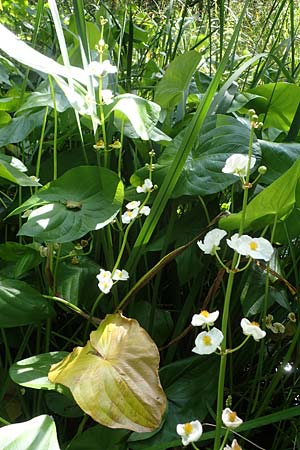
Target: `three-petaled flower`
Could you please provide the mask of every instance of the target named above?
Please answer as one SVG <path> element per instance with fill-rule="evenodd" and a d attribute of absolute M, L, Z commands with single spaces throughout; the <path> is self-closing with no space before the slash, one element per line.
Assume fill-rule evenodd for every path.
<path fill-rule="evenodd" d="M 266 239 L 261 237 L 257 238 L 253 238 L 247 235 L 243 235 L 239 236 L 236 232 L 231 238 L 232 239 L 227 239 L 227 243 L 229 247 L 230 247 L 241 255 L 250 257 L 254 259 L 262 259 L 269 262 L 273 254 L 274 250 L 270 242 Z"/>
<path fill-rule="evenodd" d="M 217 310 L 214 312 L 210 313 L 206 310 L 202 310 L 199 314 L 194 314 L 192 318 L 191 324 L 194 326 L 201 326 L 204 328 L 207 326 L 212 326 L 217 319 L 219 315 L 219 311 Z"/>
<path fill-rule="evenodd" d="M 222 332 L 218 329 L 214 327 L 210 330 L 201 332 L 196 338 L 195 341 L 195 347 L 191 350 L 195 353 L 200 354 L 198 355 L 210 354 L 216 351 L 219 347 L 224 337 Z"/>
<path fill-rule="evenodd" d="M 136 188 L 136 192 L 139 193 L 146 193 L 151 192 L 152 188 L 153 188 L 153 184 L 151 180 L 147 178 L 146 180 L 145 178 L 143 185 Z"/>
<path fill-rule="evenodd" d="M 243 178 L 247 175 L 248 163 L 249 159 L 248 155 L 241 154 L 237 153 L 232 155 L 226 160 L 225 165 L 222 170 L 223 173 L 233 174 L 234 175 Z M 251 156 L 250 164 L 250 168 L 251 170 L 254 166 L 256 161 L 255 157 Z"/>
<path fill-rule="evenodd" d="M 237 416 L 237 413 L 229 408 L 225 408 L 222 413 L 222 420 L 225 426 L 230 429 L 234 429 L 241 425 L 243 422 L 243 420 Z"/>
<path fill-rule="evenodd" d="M 202 251 L 206 254 L 208 254 L 215 255 L 216 253 L 220 248 L 219 246 L 220 242 L 227 233 L 226 231 L 216 228 L 207 233 L 205 236 L 203 241 L 197 241 L 197 244 Z"/>
<path fill-rule="evenodd" d="M 105 60 L 101 63 L 97 61 L 93 61 L 88 65 L 87 70 L 88 74 L 94 76 L 103 76 L 110 73 L 112 74 L 117 72 L 117 67 L 112 65 L 109 60 Z"/>
<path fill-rule="evenodd" d="M 260 327 L 259 323 L 252 321 L 251 323 L 247 318 L 243 318 L 240 323 L 241 326 L 243 331 L 243 334 L 247 336 L 252 336 L 256 342 L 257 341 L 258 341 L 266 336 L 266 332 L 260 328 Z"/>
<path fill-rule="evenodd" d="M 186 446 L 193 442 L 195 442 L 199 440 L 203 432 L 203 429 L 201 424 L 199 420 L 195 420 L 184 424 L 178 424 L 176 428 L 177 434 L 181 435 L 182 443 L 185 447 Z"/>

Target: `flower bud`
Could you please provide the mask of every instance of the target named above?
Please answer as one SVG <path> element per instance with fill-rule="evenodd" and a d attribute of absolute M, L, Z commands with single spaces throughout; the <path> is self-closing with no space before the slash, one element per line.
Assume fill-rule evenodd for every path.
<path fill-rule="evenodd" d="M 267 167 L 265 166 L 259 166 L 258 171 L 258 172 L 260 175 L 264 175 L 267 171 Z"/>

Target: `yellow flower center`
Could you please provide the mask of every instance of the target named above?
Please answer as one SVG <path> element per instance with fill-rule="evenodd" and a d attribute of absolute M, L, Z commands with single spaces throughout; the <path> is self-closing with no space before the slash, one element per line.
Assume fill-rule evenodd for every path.
<path fill-rule="evenodd" d="M 254 321 L 252 321 L 251 324 L 253 326 L 259 327 L 259 323 L 258 323 Z"/>
<path fill-rule="evenodd" d="M 206 335 L 203 337 L 203 344 L 206 345 L 211 345 L 211 340 L 210 336 Z"/>
<path fill-rule="evenodd" d="M 192 427 L 191 423 L 185 423 L 183 426 L 183 427 L 185 434 L 189 434 L 193 431 L 193 427 Z"/>
<path fill-rule="evenodd" d="M 207 318 L 208 316 L 209 318 L 209 312 L 206 310 L 202 310 L 200 314 L 201 315 Z"/>
<path fill-rule="evenodd" d="M 235 441 L 233 444 L 233 445 L 232 449 L 235 450 L 242 450 L 242 449 L 239 444 Z"/>
<path fill-rule="evenodd" d="M 258 245 L 257 244 L 256 242 L 252 241 L 251 241 L 249 245 L 251 250 L 257 250 Z"/>
<path fill-rule="evenodd" d="M 228 418 L 230 422 L 235 422 L 237 415 L 237 413 L 233 411 L 232 411 L 228 414 Z"/>
<path fill-rule="evenodd" d="M 132 216 L 132 212 L 133 211 L 129 210 L 128 209 L 127 214 L 130 218 Z"/>

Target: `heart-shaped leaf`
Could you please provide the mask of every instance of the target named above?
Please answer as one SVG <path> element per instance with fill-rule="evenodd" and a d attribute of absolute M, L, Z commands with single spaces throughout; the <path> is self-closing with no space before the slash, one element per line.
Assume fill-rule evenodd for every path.
<path fill-rule="evenodd" d="M 5 426 L 0 429 L 0 435 L 1 449 L 10 450 L 43 450 L 47 449 L 56 450 L 60 450 L 57 438 L 56 428 L 54 420 L 50 416 L 42 415 L 25 422 Z"/>
<path fill-rule="evenodd" d="M 78 347 L 61 362 L 52 366 L 48 376 L 51 383 L 59 383 L 69 387 L 78 405 L 96 421 L 111 428 L 123 428 L 139 432 L 151 431 L 158 427 L 166 407 L 166 398 L 160 384 L 158 374 L 159 354 L 156 346 L 145 330 L 141 328 L 136 320 L 126 318 L 118 314 L 110 314 L 104 319 L 97 330 L 91 333 L 90 339 L 85 347 Z"/>
<path fill-rule="evenodd" d="M 48 184 L 19 208 L 15 210 L 14 214 L 18 213 L 37 205 L 43 205 L 31 213 L 27 222 L 21 227 L 19 234 L 33 237 L 50 242 L 64 243 L 72 241 L 81 237 L 90 231 L 104 227 L 113 220 L 122 205 L 124 192 L 123 184 L 116 174 L 108 169 L 91 166 L 80 166 L 69 170 L 58 179 Z"/>
<path fill-rule="evenodd" d="M 54 313 L 48 300 L 44 299 L 38 292 L 26 283 L 22 281 L 9 279 L 0 276 L 0 327 L 6 328 L 25 325 L 33 324 L 50 317 Z"/>

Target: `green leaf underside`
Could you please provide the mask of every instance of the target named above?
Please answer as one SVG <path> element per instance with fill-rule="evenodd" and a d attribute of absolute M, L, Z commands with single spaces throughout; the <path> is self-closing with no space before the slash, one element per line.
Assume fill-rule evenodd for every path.
<path fill-rule="evenodd" d="M 0 443 L 2 449 L 9 450 L 43 450 L 47 449 L 56 450 L 60 450 L 57 438 L 56 428 L 54 420 L 50 416 L 42 415 L 25 422 L 5 426 L 0 429 Z"/>
<path fill-rule="evenodd" d="M 112 221 L 118 212 L 123 202 L 123 184 L 115 173 L 107 169 L 90 166 L 79 166 L 68 171 L 55 181 L 50 183 L 33 196 L 13 213 L 19 213 L 36 205 L 43 205 L 31 213 L 27 222 L 21 228 L 18 234 L 34 237 L 51 242 L 55 241 L 60 243 L 67 242 L 80 238 L 91 230 L 100 229 Z"/>
<path fill-rule="evenodd" d="M 118 314 L 111 314 L 104 319 L 97 330 L 91 333 L 90 339 L 85 347 L 78 347 L 60 363 L 52 366 L 48 376 L 51 382 L 63 384 L 69 388 L 79 406 L 96 421 L 110 428 L 124 428 L 139 432 L 151 431 L 159 426 L 166 404 L 165 396 L 159 381 L 158 374 L 159 354 L 157 348 L 147 333 L 141 328 L 136 320 L 126 318 Z"/>
<path fill-rule="evenodd" d="M 50 306 L 49 301 L 43 298 L 41 294 L 26 283 L 22 281 L 0 277 L 0 327 L 7 328 L 38 323 L 50 317 L 53 313 L 52 307 Z"/>
<path fill-rule="evenodd" d="M 244 230 L 253 229 L 259 229 L 274 222 L 276 216 L 278 220 L 283 219 L 291 212 L 296 202 L 299 201 L 299 192 L 300 164 L 300 160 L 297 160 L 289 170 L 258 194 L 246 207 L 245 221 Z M 226 230 L 234 230 L 239 228 L 241 217 L 241 212 L 222 218 L 219 222 L 219 226 Z"/>

